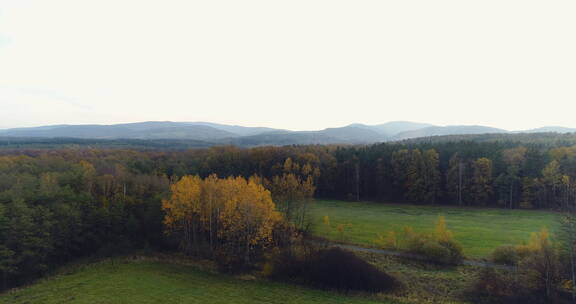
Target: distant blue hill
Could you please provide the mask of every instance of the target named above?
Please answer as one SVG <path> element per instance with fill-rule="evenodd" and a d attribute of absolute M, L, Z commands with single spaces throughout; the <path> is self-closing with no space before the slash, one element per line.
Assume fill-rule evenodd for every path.
<path fill-rule="evenodd" d="M 19 128 L 0 130 L 0 137 L 11 138 L 59 138 L 100 139 L 175 140 L 191 140 L 213 145 L 229 144 L 245 146 L 275 145 L 322 144 L 365 144 L 428 137 L 456 135 L 491 134 L 510 134 L 519 133 L 485 126 L 436 126 L 429 124 L 404 121 L 398 121 L 375 125 L 355 124 L 337 128 L 331 128 L 315 131 L 293 131 L 262 127 L 250 127 L 204 122 L 185 122 L 152 121 L 146 122 L 106 125 L 57 125 L 26 128 Z M 520 133 L 566 133 L 576 132 L 576 129 L 563 127 L 545 127 L 524 131 Z"/>

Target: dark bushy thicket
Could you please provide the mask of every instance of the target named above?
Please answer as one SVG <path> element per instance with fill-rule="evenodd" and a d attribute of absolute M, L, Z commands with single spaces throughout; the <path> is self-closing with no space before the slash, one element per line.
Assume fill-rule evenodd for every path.
<path fill-rule="evenodd" d="M 485 268 L 479 276 L 468 292 L 468 296 L 476 302 L 479 303 L 508 303 L 512 304 L 517 303 L 538 303 L 529 301 L 529 292 L 521 286 L 513 274 L 497 271 L 491 268 Z"/>
<path fill-rule="evenodd" d="M 348 251 L 338 248 L 330 248 L 332 249 L 315 250 L 303 257 L 298 257 L 292 254 L 284 254 L 277 260 L 271 275 L 272 278 L 284 280 L 288 280 L 324 289 L 334 289 L 346 293 L 352 291 L 362 291 L 374 293 L 388 291 L 400 286 L 399 282 L 391 276 L 379 270 L 375 267 Z"/>
<path fill-rule="evenodd" d="M 492 260 L 494 263 L 508 265 L 512 266 L 517 264 L 520 258 L 516 247 L 508 245 L 504 245 L 496 248 L 492 254 Z"/>
<path fill-rule="evenodd" d="M 309 260 L 308 267 L 308 278 L 311 283 L 323 288 L 334 288 L 338 290 L 346 292 L 352 290 L 375 292 L 382 292 L 390 289 L 396 284 L 396 280 L 392 277 L 348 251 L 337 248 L 334 248 L 320 251 Z"/>
<path fill-rule="evenodd" d="M 547 294 L 543 290 L 535 289 L 530 282 L 530 278 L 521 273 L 517 273 L 505 271 L 501 271 L 489 268 L 482 271 L 477 279 L 471 287 L 466 293 L 469 299 L 476 303 L 505 304 L 536 304 L 555 303 L 564 304 L 573 303 L 571 293 L 557 289 L 553 294 Z"/>
<path fill-rule="evenodd" d="M 526 245 L 510 246 L 503 246 L 496 249 L 493 254 L 493 261 L 505 264 L 512 264 L 517 266 L 509 271 L 503 271 L 485 270 L 475 282 L 471 289 L 471 293 L 475 298 L 482 299 L 491 303 L 573 303 L 572 296 L 572 283 L 568 279 L 570 275 L 570 263 L 555 244 L 550 241 L 548 231 L 544 228 L 541 232 L 532 234 L 530 241 Z"/>

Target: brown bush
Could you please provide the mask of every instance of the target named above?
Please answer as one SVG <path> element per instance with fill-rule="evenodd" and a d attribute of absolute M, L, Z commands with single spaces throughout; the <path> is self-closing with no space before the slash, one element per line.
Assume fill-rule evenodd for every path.
<path fill-rule="evenodd" d="M 495 270 L 491 268 L 487 268 L 481 272 L 481 273 L 468 292 L 468 297 L 476 302 L 485 303 L 534 303 L 526 300 L 530 292 L 523 287 L 512 274 Z"/>
<path fill-rule="evenodd" d="M 275 279 L 286 280 L 320 288 L 337 290 L 346 293 L 352 291 L 362 291 L 374 293 L 388 291 L 400 286 L 399 282 L 391 276 L 379 270 L 375 267 L 355 255 L 351 252 L 338 248 L 318 250 L 304 256 L 299 257 L 290 253 L 285 253 L 278 258 L 274 266 L 270 277 Z"/>
<path fill-rule="evenodd" d="M 513 246 L 506 245 L 502 246 L 496 248 L 492 254 L 491 260 L 495 263 L 499 264 L 510 265 L 517 265 L 519 260 L 519 256 L 517 248 Z"/>

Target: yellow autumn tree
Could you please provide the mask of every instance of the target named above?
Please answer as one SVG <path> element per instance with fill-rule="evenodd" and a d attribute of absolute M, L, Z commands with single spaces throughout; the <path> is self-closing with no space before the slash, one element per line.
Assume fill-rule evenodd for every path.
<path fill-rule="evenodd" d="M 265 189 L 262 185 L 258 184 L 253 181 L 246 181 L 244 178 L 238 177 L 225 179 L 222 183 L 224 195 L 222 208 L 219 212 L 218 221 L 219 221 L 218 236 L 225 244 L 227 249 L 237 253 L 242 250 L 246 261 L 248 261 L 252 248 L 269 245 L 272 241 L 274 226 L 283 219 L 276 210 L 269 191 Z"/>
<path fill-rule="evenodd" d="M 518 254 L 522 257 L 545 250 L 547 248 L 551 247 L 550 235 L 547 228 L 542 228 L 540 232 L 536 233 L 531 233 L 530 239 L 527 244 L 518 245 L 516 248 L 518 252 Z"/>
<path fill-rule="evenodd" d="M 162 207 L 166 213 L 164 221 L 168 233 L 179 233 L 182 237 L 182 245 L 186 253 L 198 253 L 207 249 L 218 256 L 241 257 L 248 262 L 253 251 L 264 248 L 272 242 L 274 227 L 283 220 L 280 214 L 276 209 L 270 193 L 259 183 L 252 179 L 248 180 L 240 177 L 221 179 L 213 175 L 205 179 L 194 176 L 186 176 L 171 186 L 171 198 L 163 201 Z"/>
<path fill-rule="evenodd" d="M 167 228 L 167 232 L 179 232 L 183 235 L 181 245 L 186 253 L 191 253 L 193 249 L 198 249 L 198 239 L 200 219 L 201 202 L 200 198 L 202 185 L 202 180 L 197 176 L 184 176 L 181 180 L 170 187 L 171 193 L 170 199 L 162 201 L 162 208 L 166 214 L 164 219 L 164 223 Z"/>
<path fill-rule="evenodd" d="M 386 249 L 398 249 L 399 242 L 398 241 L 397 235 L 395 231 L 389 231 L 385 234 L 377 234 L 377 238 L 374 242 L 379 246 Z"/>
<path fill-rule="evenodd" d="M 294 224 L 300 229 L 305 229 L 308 210 L 309 205 L 316 189 L 312 176 L 308 176 L 304 178 L 293 173 L 286 173 L 280 176 L 274 176 L 271 181 L 265 181 L 266 186 L 272 193 L 274 200 L 277 204 L 278 210 L 283 214 L 286 219 Z M 287 167 L 293 168 L 293 165 L 285 166 Z"/>
<path fill-rule="evenodd" d="M 438 221 L 435 227 L 435 236 L 438 241 L 443 242 L 448 242 L 452 240 L 453 236 L 451 231 L 447 229 L 446 221 L 444 216 L 439 216 Z"/>
<path fill-rule="evenodd" d="M 553 298 L 562 282 L 563 276 L 562 274 L 566 266 L 561 262 L 559 247 L 551 241 L 549 232 L 545 227 L 538 233 L 532 233 L 530 240 L 527 244 L 523 245 L 517 246 L 517 252 L 520 259 L 519 268 L 523 273 L 523 278 L 527 285 L 537 290 L 542 290 L 548 300 Z"/>

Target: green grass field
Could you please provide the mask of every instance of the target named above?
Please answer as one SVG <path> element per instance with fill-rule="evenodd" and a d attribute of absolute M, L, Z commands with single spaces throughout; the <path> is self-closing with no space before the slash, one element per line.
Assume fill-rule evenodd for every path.
<path fill-rule="evenodd" d="M 116 260 L 81 266 L 74 270 L 44 279 L 31 286 L 0 295 L 0 303 L 28 304 L 75 303 L 248 303 L 417 303 L 462 303 L 460 293 L 475 279 L 478 269 L 474 267 L 463 266 L 444 268 L 412 261 L 404 261 L 398 258 L 367 253 L 357 253 L 365 259 L 404 282 L 406 289 L 392 294 L 373 296 L 344 296 L 334 292 L 310 289 L 298 286 L 263 280 L 242 280 L 235 277 L 199 270 L 198 266 L 155 262 L 151 261 Z M 393 230 L 400 232 L 404 226 L 411 226 L 418 232 L 432 232 L 439 215 L 445 216 L 449 228 L 464 247 L 465 254 L 471 258 L 487 258 L 495 247 L 506 244 L 518 244 L 528 239 L 531 233 L 546 227 L 553 232 L 558 229 L 558 214 L 552 212 L 520 210 L 482 209 L 383 204 L 363 202 L 359 203 L 338 201 L 315 201 L 311 210 L 314 232 L 329 239 L 373 247 L 377 234 Z M 344 233 L 344 240 L 335 229 L 328 229 L 323 223 L 323 216 L 329 216 L 332 228 L 339 224 L 352 224 Z"/>
<path fill-rule="evenodd" d="M 229 276 L 200 271 L 192 266 L 188 266 L 150 262 L 102 262 L 85 266 L 74 272 L 45 279 L 31 286 L 0 295 L 0 303 L 29 304 L 74 303 L 133 303 L 137 304 L 152 303 L 307 303 L 389 303 L 391 302 L 380 302 L 359 296 L 345 296 L 330 292 L 265 281 L 246 281 Z"/>
<path fill-rule="evenodd" d="M 491 209 L 480 209 L 449 207 L 440 207 L 360 202 L 330 201 L 319 200 L 314 202 L 311 211 L 314 234 L 336 241 L 342 241 L 367 246 L 375 246 L 374 241 L 379 233 L 383 234 L 392 230 L 400 233 L 405 226 L 410 226 L 419 232 L 432 232 L 439 215 L 445 216 L 449 229 L 454 233 L 454 237 L 463 245 L 465 255 L 470 258 L 487 258 L 496 247 L 507 244 L 518 244 L 529 239 L 532 232 L 536 232 L 545 226 L 552 232 L 558 229 L 558 214 L 544 211 Z M 352 224 L 345 230 L 343 240 L 337 229 L 329 229 L 323 222 L 323 216 L 329 216 L 332 228 L 339 224 Z"/>

